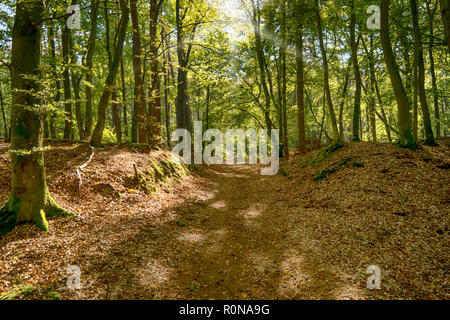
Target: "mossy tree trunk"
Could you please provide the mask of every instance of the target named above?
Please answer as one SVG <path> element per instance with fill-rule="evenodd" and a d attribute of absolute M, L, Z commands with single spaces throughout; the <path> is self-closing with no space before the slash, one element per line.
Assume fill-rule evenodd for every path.
<path fill-rule="evenodd" d="M 39 77 L 41 57 L 41 21 L 44 10 L 44 0 L 30 0 L 28 1 L 18 1 L 16 8 L 16 15 L 13 29 L 12 44 L 12 113 L 11 124 L 12 128 L 11 141 L 11 158 L 12 184 L 10 197 L 8 202 L 0 211 L 0 235 L 8 232 L 14 228 L 16 224 L 25 223 L 33 223 L 43 230 L 48 230 L 46 216 L 52 216 L 56 214 L 70 215 L 70 213 L 59 207 L 51 197 L 47 189 L 44 165 L 43 149 L 43 112 L 39 108 L 41 102 L 35 93 L 40 90 Z"/>

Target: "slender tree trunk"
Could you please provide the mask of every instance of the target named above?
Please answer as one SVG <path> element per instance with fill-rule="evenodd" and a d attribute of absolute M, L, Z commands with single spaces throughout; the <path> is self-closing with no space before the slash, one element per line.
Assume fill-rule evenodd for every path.
<path fill-rule="evenodd" d="M 123 60 L 122 58 L 121 63 L 121 77 L 122 97 L 122 107 L 123 115 L 124 129 L 124 133 L 127 141 L 128 139 L 128 122 L 127 107 L 126 88 L 125 76 Z"/>
<path fill-rule="evenodd" d="M 419 75 L 418 80 L 418 88 L 419 96 L 421 107 L 425 133 L 426 138 L 424 143 L 427 145 L 433 146 L 437 145 L 435 141 L 433 132 L 432 128 L 431 119 L 429 111 L 425 88 L 425 70 L 424 63 L 423 50 L 418 19 L 417 3 L 416 0 L 410 0 L 411 11 L 413 23 L 415 56 L 414 55 L 418 68 Z"/>
<path fill-rule="evenodd" d="M 151 71 L 149 97 L 150 95 L 149 116 L 149 143 L 153 146 L 158 146 L 161 142 L 161 130 L 162 126 L 161 111 L 161 94 L 159 70 L 157 34 L 157 29 L 160 10 L 160 1 L 156 0 L 150 0 L 150 53 L 151 57 L 150 70 Z"/>
<path fill-rule="evenodd" d="M 188 73 L 187 68 L 192 47 L 192 43 L 190 43 L 186 53 L 184 47 L 184 40 L 183 19 L 181 15 L 181 7 L 180 0 L 176 0 L 176 19 L 177 41 L 177 52 L 179 65 L 177 79 L 176 115 L 178 128 L 182 128 L 186 129 L 190 132 L 192 132 L 192 119 L 189 105 L 187 102 L 187 77 Z M 195 33 L 195 28 L 193 32 Z"/>
<path fill-rule="evenodd" d="M 139 20 L 139 15 L 137 9 L 137 0 L 131 0 L 130 3 L 132 25 L 133 27 L 133 62 L 135 81 L 134 103 L 137 115 L 137 142 L 143 144 L 147 144 L 147 135 L 146 128 L 147 116 L 145 98 L 142 78 L 142 48 L 140 31 Z"/>
<path fill-rule="evenodd" d="M 168 98 L 169 82 L 168 57 L 164 50 L 163 57 L 163 69 L 162 71 L 164 79 L 164 100 L 165 116 L 166 142 L 169 149 L 171 145 L 170 128 L 170 108 Z M 162 39 L 163 39 L 167 36 L 165 31 L 164 29 L 161 31 L 162 35 Z M 170 50 L 169 47 L 166 42 L 166 45 L 165 50 Z"/>
<path fill-rule="evenodd" d="M 322 23 L 320 12 L 319 1 L 315 0 L 316 17 L 316 21 L 318 29 L 318 33 L 320 45 L 322 55 L 324 74 L 324 82 L 326 94 L 326 99 L 328 107 L 328 110 L 330 118 L 333 131 L 333 138 L 335 142 L 339 142 L 339 135 L 336 118 L 335 114 L 331 95 L 331 91 L 329 81 L 329 73 L 328 60 L 323 38 Z"/>
<path fill-rule="evenodd" d="M 298 17 L 299 20 L 297 25 L 296 50 L 296 80 L 297 96 L 298 118 L 298 130 L 299 150 L 298 150 L 300 154 L 306 153 L 307 149 L 306 142 L 305 115 L 304 87 L 304 71 L 303 48 L 303 17 Z"/>
<path fill-rule="evenodd" d="M 350 70 L 347 70 L 344 81 L 344 84 L 341 97 L 341 102 L 339 110 L 339 136 L 341 141 L 343 142 L 344 140 L 343 115 L 344 107 L 345 105 L 348 88 L 349 78 L 350 74 Z"/>
<path fill-rule="evenodd" d="M 3 92 L 3 87 L 0 83 L 0 104 L 2 115 L 3 124 L 4 134 L 4 139 L 7 140 L 8 140 L 9 136 L 9 132 L 8 130 L 7 123 L 4 106 L 4 100 L 2 90 Z"/>
<path fill-rule="evenodd" d="M 370 41 L 369 45 L 370 45 L 369 69 L 370 75 L 369 79 L 370 83 L 370 97 L 369 114 L 371 130 L 372 140 L 375 144 L 377 141 L 376 118 L 375 119 L 376 103 L 375 90 L 376 78 L 375 80 L 374 62 L 373 58 L 374 56 L 374 52 L 373 33 L 370 36 Z"/>
<path fill-rule="evenodd" d="M 389 8 L 390 0 L 381 0 L 380 6 L 381 18 L 381 28 L 380 32 L 381 36 L 381 41 L 384 54 L 384 59 L 391 81 L 394 93 L 396 97 L 398 108 L 399 138 L 399 144 L 404 147 L 412 148 L 416 147 L 412 134 L 411 127 L 411 122 L 410 107 L 407 95 L 400 76 L 399 69 L 394 56 L 389 34 Z"/>
<path fill-rule="evenodd" d="M 261 35 L 261 29 L 260 4 L 260 0 L 252 0 L 253 13 L 252 22 L 255 37 L 256 51 L 258 63 L 261 79 L 261 83 L 265 99 L 264 113 L 266 122 L 267 130 L 270 132 L 272 128 L 271 117 L 270 119 L 271 96 L 267 84 L 265 65 L 265 60 L 262 42 Z"/>
<path fill-rule="evenodd" d="M 289 160 L 289 144 L 288 134 L 287 111 L 287 77 L 286 54 L 286 49 L 287 45 L 286 38 L 286 2 L 283 0 L 283 13 L 282 28 L 283 48 L 282 71 L 282 105 L 283 141 L 284 156 Z"/>
<path fill-rule="evenodd" d="M 86 75 L 86 79 L 87 85 L 85 85 L 85 95 L 86 99 L 85 110 L 85 116 L 86 118 L 84 134 L 85 138 L 90 138 L 92 130 L 93 118 L 93 94 L 92 89 L 93 85 L 92 74 L 93 60 L 95 49 L 95 44 L 97 36 L 97 26 L 99 2 L 95 0 L 92 4 L 90 15 L 91 27 L 87 46 L 86 65 L 87 70 Z"/>
<path fill-rule="evenodd" d="M 71 31 L 67 25 L 67 17 L 65 23 L 63 30 L 62 37 L 62 46 L 64 69 L 63 74 L 64 92 L 65 120 L 65 125 L 63 139 L 66 140 L 73 140 L 72 129 L 72 116 L 71 89 L 70 68 L 70 64 L 74 62 L 71 59 L 71 48 L 72 38 Z M 71 4 L 74 5 L 76 4 L 76 0 L 72 0 Z"/>
<path fill-rule="evenodd" d="M 94 146 L 100 146 L 101 144 L 103 132 L 106 120 L 106 111 L 109 104 L 116 77 L 122 56 L 125 38 L 129 20 L 129 10 L 127 6 L 127 2 L 124 0 L 120 0 L 120 6 L 122 13 L 121 21 L 119 22 L 120 26 L 118 31 L 117 44 L 114 51 L 114 57 L 111 65 L 108 71 L 108 75 L 106 80 L 104 89 L 98 105 L 98 119 L 91 140 L 91 144 Z"/>
<path fill-rule="evenodd" d="M 360 129 L 361 105 L 362 84 L 360 70 L 358 62 L 358 47 L 356 41 L 356 15 L 355 11 L 354 0 L 351 0 L 351 11 L 350 34 L 350 43 L 352 55 L 353 71 L 354 69 L 355 87 L 356 85 L 355 92 L 354 106 L 353 117 L 353 136 L 352 138 L 353 142 L 357 142 L 361 141 L 359 133 Z"/>
<path fill-rule="evenodd" d="M 81 103 L 80 86 L 82 78 L 82 76 L 74 73 L 72 73 L 73 84 L 75 103 L 75 113 L 77 122 L 77 126 L 79 134 L 80 141 L 84 140 L 85 136 L 84 133 L 83 118 L 81 108 Z"/>
<path fill-rule="evenodd" d="M 441 135 L 440 120 L 439 102 L 438 93 L 437 82 L 435 68 L 435 63 L 433 54 L 434 38 L 434 24 L 433 22 L 437 6 L 436 4 L 434 11 L 431 11 L 430 4 L 431 0 L 426 1 L 426 6 L 428 17 L 428 24 L 430 31 L 429 30 L 430 36 L 430 41 L 428 49 L 428 53 L 430 62 L 430 72 L 432 79 L 433 100 L 434 104 L 434 112 L 436 132 L 436 138 L 439 139 Z"/>
<path fill-rule="evenodd" d="M 112 102 L 113 118 L 114 126 L 118 145 L 122 143 L 122 136 L 121 121 L 119 107 L 118 103 L 117 88 L 115 87 L 112 92 Z"/>
<path fill-rule="evenodd" d="M 47 27 L 48 31 L 48 37 L 50 53 L 51 61 L 52 66 L 56 66 L 56 46 L 55 42 L 54 25 L 50 23 Z M 53 102 L 55 109 L 57 109 L 61 97 L 60 90 L 60 81 L 55 67 L 52 67 L 52 78 L 55 83 L 56 94 Z M 50 129 L 50 137 L 55 140 L 57 137 L 55 120 L 56 114 L 55 112 L 50 112 L 50 119 L 49 123 Z M 56 14 L 54 12 L 53 16 L 54 18 Z"/>
<path fill-rule="evenodd" d="M 13 229 L 17 224 L 26 223 L 32 223 L 44 230 L 48 230 L 48 225 L 46 217 L 56 215 L 71 215 L 69 212 L 59 207 L 50 195 L 47 188 L 44 164 L 42 127 L 43 123 L 42 113 L 35 107 L 41 103 L 39 96 L 32 93 L 41 90 L 39 83 L 41 56 L 41 38 L 42 32 L 41 21 L 44 11 L 44 0 L 31 0 L 27 2 L 17 1 L 15 20 L 12 33 L 12 77 L 11 81 L 12 87 L 12 108 L 11 125 L 12 129 L 11 142 L 11 192 L 8 203 L 0 210 L 0 234 L 6 233 Z"/>

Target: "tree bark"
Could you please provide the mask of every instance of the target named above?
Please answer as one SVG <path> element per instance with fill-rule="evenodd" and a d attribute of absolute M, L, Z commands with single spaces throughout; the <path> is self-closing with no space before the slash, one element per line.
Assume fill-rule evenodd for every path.
<path fill-rule="evenodd" d="M 355 11 L 354 0 L 352 0 L 350 8 L 351 12 L 350 33 L 350 39 L 351 53 L 354 74 L 355 82 L 355 89 L 353 117 L 353 124 L 352 129 L 353 136 L 352 138 L 353 142 L 358 142 L 361 140 L 359 135 L 360 129 L 361 108 L 361 104 L 362 84 L 360 70 L 358 62 L 358 47 L 356 41 L 356 15 Z"/>
<path fill-rule="evenodd" d="M 392 48 L 389 32 L 389 8 L 390 0 L 381 0 L 380 6 L 381 18 L 381 30 L 380 30 L 384 59 L 391 81 L 394 93 L 396 97 L 398 108 L 399 138 L 399 144 L 403 147 L 412 148 L 416 147 L 412 134 L 411 127 L 411 122 L 410 107 L 408 99 L 399 71 Z"/>
<path fill-rule="evenodd" d="M 286 36 L 286 2 L 283 0 L 283 8 L 282 31 L 282 35 L 283 41 L 282 45 L 283 49 L 282 66 L 282 112 L 283 134 L 283 152 L 286 159 L 289 159 L 289 143 L 288 134 L 287 111 L 287 77 L 286 54 L 286 49 L 287 45 Z"/>
<path fill-rule="evenodd" d="M 421 107 L 425 133 L 425 145 L 436 146 L 437 144 L 435 141 L 433 132 L 432 128 L 431 119 L 429 111 L 425 88 L 425 70 L 424 63 L 423 50 L 418 19 L 418 15 L 417 4 L 416 0 L 410 0 L 411 13 L 412 17 L 413 24 L 414 38 L 414 44 L 415 52 L 414 57 L 417 64 L 419 73 L 418 78 L 418 90 Z"/>
<path fill-rule="evenodd" d="M 188 73 L 187 68 L 192 47 L 192 43 L 190 43 L 186 52 L 184 48 L 185 43 L 184 42 L 183 19 L 181 13 L 181 7 L 180 0 L 176 0 L 176 19 L 177 41 L 177 52 L 179 65 L 177 79 L 176 116 L 178 128 L 186 129 L 190 132 L 192 132 L 192 121 L 191 114 L 187 100 L 187 77 Z M 194 28 L 194 35 L 195 33 L 195 26 Z"/>
<path fill-rule="evenodd" d="M 64 99 L 65 113 L 65 123 L 63 139 L 66 140 L 73 140 L 72 123 L 72 109 L 71 96 L 72 98 L 71 89 L 70 69 L 71 59 L 71 48 L 72 38 L 71 31 L 67 25 L 68 18 L 66 18 L 64 27 L 62 35 L 62 48 L 64 69 L 63 72 Z M 74 5 L 76 4 L 76 0 L 72 0 L 71 4 Z"/>
<path fill-rule="evenodd" d="M 426 6 L 428 17 L 428 24 L 430 31 L 430 42 L 428 48 L 428 52 L 430 63 L 430 72 L 432 79 L 433 100 L 434 104 L 434 111 L 436 134 L 436 138 L 439 139 L 441 135 L 440 120 L 439 101 L 438 94 L 437 81 L 435 69 L 435 62 L 433 54 L 434 38 L 434 26 L 433 22 L 437 6 L 436 4 L 434 11 L 431 10 L 430 5 L 431 0 L 426 0 Z"/>
<path fill-rule="evenodd" d="M 127 141 L 128 139 L 128 122 L 127 107 L 126 88 L 125 76 L 123 60 L 122 58 L 121 63 L 121 78 L 122 98 L 122 108 L 124 127 L 124 133 L 125 135 Z"/>
<path fill-rule="evenodd" d="M 315 0 L 316 17 L 316 21 L 318 29 L 318 33 L 320 45 L 322 55 L 324 74 L 324 82 L 326 94 L 326 99 L 330 118 L 333 132 L 333 140 L 337 143 L 340 139 L 337 125 L 336 116 L 334 110 L 329 82 L 329 73 L 328 60 L 323 38 L 322 23 L 320 12 L 319 1 Z"/>
<path fill-rule="evenodd" d="M 92 5 L 90 14 L 91 28 L 88 41 L 88 48 L 86 58 L 86 66 L 87 70 L 86 75 L 86 81 L 89 85 L 85 85 L 85 95 L 86 99 L 85 110 L 85 115 L 86 119 L 84 133 L 85 138 L 90 138 L 92 130 L 93 118 L 93 94 L 91 84 L 93 87 L 92 80 L 92 74 L 93 60 L 95 49 L 95 44 L 97 36 L 97 22 L 99 3 L 98 1 L 94 1 Z"/>
<path fill-rule="evenodd" d="M 115 80 L 119 67 L 120 61 L 122 58 L 124 43 L 129 20 L 129 9 L 125 0 L 120 0 L 120 6 L 122 13 L 121 19 L 119 23 L 120 25 L 118 32 L 117 43 L 114 50 L 114 55 L 111 66 L 110 66 L 104 89 L 98 105 L 98 118 L 91 140 L 91 144 L 95 147 L 101 146 L 102 137 L 106 119 L 106 111 L 109 104 Z"/>
<path fill-rule="evenodd" d="M 142 77 L 142 48 L 138 13 L 137 8 L 137 0 L 131 0 L 130 3 L 132 25 L 133 27 L 133 63 L 135 79 L 134 104 L 137 112 L 135 117 L 137 121 L 136 128 L 137 126 L 137 142 L 141 144 L 147 144 L 147 135 L 146 128 L 147 116 L 146 107 Z"/>
<path fill-rule="evenodd" d="M 44 12 L 44 0 L 32 0 L 27 2 L 19 1 L 16 6 L 16 13 L 12 36 L 12 77 L 11 81 L 12 87 L 12 109 L 11 124 L 12 128 L 11 143 L 11 190 L 9 201 L 0 211 L 0 234 L 5 234 L 14 228 L 17 224 L 32 223 L 44 230 L 48 230 L 48 225 L 46 217 L 57 215 L 74 215 L 59 207 L 49 194 L 46 182 L 43 151 L 43 115 L 37 106 L 41 103 L 39 96 L 33 93 L 41 90 L 39 82 L 41 57 L 41 42 L 42 28 L 40 23 Z"/>
<path fill-rule="evenodd" d="M 2 116 L 4 133 L 4 139 L 7 140 L 8 140 L 9 136 L 7 124 L 5 112 L 4 105 L 3 92 L 2 94 L 3 87 L 4 86 L 0 85 L 0 104 Z"/>
<path fill-rule="evenodd" d="M 303 47 L 303 17 L 301 16 L 296 19 L 298 19 L 297 28 L 297 35 L 295 44 L 296 46 L 296 80 L 297 96 L 298 118 L 298 135 L 299 145 L 298 150 L 301 155 L 307 152 L 306 140 L 305 117 L 304 80 L 304 70 Z"/>
<path fill-rule="evenodd" d="M 158 146 L 161 142 L 161 130 L 162 126 L 161 111 L 161 94 L 159 70 L 157 34 L 158 22 L 162 0 L 150 0 L 150 52 L 151 58 L 150 67 L 150 86 L 149 95 L 150 99 L 149 110 L 149 142 L 151 146 Z"/>

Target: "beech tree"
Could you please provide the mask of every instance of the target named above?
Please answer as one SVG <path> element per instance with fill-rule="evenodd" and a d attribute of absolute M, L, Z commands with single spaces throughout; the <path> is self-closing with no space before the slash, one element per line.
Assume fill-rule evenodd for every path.
<path fill-rule="evenodd" d="M 43 108 L 41 99 L 38 94 L 40 89 L 41 46 L 42 28 L 45 1 L 40 0 L 17 1 L 15 18 L 12 35 L 11 69 L 12 73 L 11 81 L 12 87 L 11 144 L 11 192 L 8 202 L 0 211 L 0 235 L 9 231 L 17 224 L 26 223 L 32 223 L 44 230 L 48 230 L 47 217 L 58 215 L 74 215 L 61 207 L 52 199 L 47 187 L 43 151 Z"/>

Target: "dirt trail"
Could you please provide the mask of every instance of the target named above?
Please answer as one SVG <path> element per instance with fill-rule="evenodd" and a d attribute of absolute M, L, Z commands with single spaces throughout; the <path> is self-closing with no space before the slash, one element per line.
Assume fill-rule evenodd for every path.
<path fill-rule="evenodd" d="M 167 212 L 176 216 L 177 220 L 162 226 L 144 227 L 142 232 L 133 236 L 133 244 L 127 240 L 121 246 L 135 246 L 134 251 L 139 252 L 140 258 L 125 264 L 120 259 L 121 248 L 116 246 L 114 260 L 104 256 L 103 260 L 108 259 L 109 274 L 117 273 L 117 279 L 106 279 L 106 290 L 104 298 L 171 299 L 321 299 L 360 298 L 358 290 L 348 285 L 337 272 L 333 271 L 327 261 L 314 261 L 314 241 L 304 237 L 302 217 L 287 214 L 289 202 L 279 200 L 281 176 L 260 176 L 258 168 L 246 166 L 204 166 L 198 168 L 194 174 L 197 178 L 191 188 L 207 190 L 201 197 L 195 196 L 174 207 L 169 207 Z"/>

